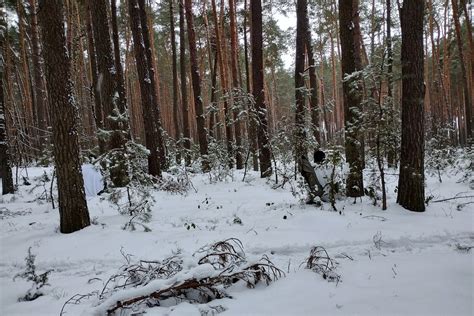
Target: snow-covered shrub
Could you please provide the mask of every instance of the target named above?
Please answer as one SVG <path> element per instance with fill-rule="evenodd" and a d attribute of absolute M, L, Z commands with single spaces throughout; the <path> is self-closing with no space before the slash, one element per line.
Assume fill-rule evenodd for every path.
<path fill-rule="evenodd" d="M 323 167 L 330 169 L 330 175 L 327 181 L 325 191 L 328 191 L 329 202 L 330 202 L 333 209 L 337 211 L 336 207 L 336 203 L 337 197 L 343 194 L 345 189 L 344 173 L 343 166 L 344 162 L 343 149 L 341 146 L 336 145 L 332 145 L 327 149 L 326 154 L 326 158 L 323 162 Z"/>
<path fill-rule="evenodd" d="M 333 259 L 329 255 L 325 248 L 321 246 L 314 246 L 310 251 L 309 257 L 305 259 L 304 263 L 307 269 L 309 269 L 319 274 L 326 280 L 333 282 L 340 282 L 341 277 L 336 271 L 338 263 Z"/>
<path fill-rule="evenodd" d="M 449 167 L 455 166 L 457 156 L 456 154 L 456 150 L 451 144 L 451 135 L 455 130 L 449 125 L 444 127 L 438 128 L 436 133 L 426 142 L 425 151 L 425 169 L 427 174 L 432 175 L 437 175 L 439 182 L 442 183 L 442 174 L 448 171 Z"/>
<path fill-rule="evenodd" d="M 461 173 L 461 178 L 459 182 L 468 183 L 470 188 L 474 190 L 474 145 L 472 144 L 465 148 L 461 149 L 456 162 L 457 168 Z"/>
<path fill-rule="evenodd" d="M 54 270 L 48 270 L 41 274 L 37 274 L 36 269 L 35 260 L 36 256 L 31 251 L 31 247 L 29 247 L 27 256 L 25 258 L 26 265 L 25 270 L 21 273 L 16 274 L 13 279 L 14 280 L 17 278 L 21 278 L 26 280 L 32 282 L 32 286 L 23 297 L 19 298 L 19 301 L 31 301 L 36 299 L 44 294 L 42 288 L 49 285 L 48 280 L 49 274 Z"/>
<path fill-rule="evenodd" d="M 229 180 L 233 180 L 233 170 L 230 166 L 228 152 L 225 141 L 212 140 L 209 144 L 208 156 L 207 157 L 210 165 L 210 169 L 208 174 L 210 183 L 220 182 Z"/>
<path fill-rule="evenodd" d="M 146 171 L 146 163 L 149 152 L 143 145 L 136 143 L 132 140 L 128 140 L 125 144 L 123 148 L 109 151 L 99 158 L 96 162 L 102 169 L 101 171 L 108 185 L 105 196 L 111 203 L 115 205 L 120 214 L 130 216 L 129 221 L 122 227 L 125 229 L 135 230 L 137 225 L 142 226 L 145 231 L 151 231 L 144 223 L 149 222 L 151 215 L 151 207 L 154 201 L 150 191 L 156 186 L 156 179 Z M 125 168 L 128 179 L 125 187 L 118 188 L 113 186 L 110 174 L 110 165 L 118 161 Z"/>

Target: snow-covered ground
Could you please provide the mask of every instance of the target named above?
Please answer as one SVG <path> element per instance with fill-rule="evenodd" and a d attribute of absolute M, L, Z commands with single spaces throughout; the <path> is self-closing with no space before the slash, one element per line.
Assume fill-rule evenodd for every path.
<path fill-rule="evenodd" d="M 395 203 L 396 176 L 388 176 L 388 211 L 383 211 L 366 197 L 354 204 L 352 199 L 338 201 L 337 207 L 342 213 L 332 212 L 327 204 L 320 207 L 304 204 L 292 195 L 288 187 L 276 189 L 253 173 L 247 174 L 247 181 L 242 183 L 242 173 L 234 172 L 234 180 L 210 184 L 208 177 L 201 175 L 193 176 L 192 182 L 197 192 L 192 189 L 185 195 L 156 192 L 151 222 L 146 225 L 153 231 L 126 231 L 121 228 L 129 220 L 100 197 L 88 197 L 89 213 L 95 224 L 76 233 L 66 235 L 58 233 L 59 215 L 48 203 L 36 200 L 44 191 L 42 185 L 32 190 L 37 181 L 28 186 L 21 185 L 18 194 L 0 197 L 0 315 L 59 315 L 63 304 L 75 294 L 86 294 L 103 287 L 103 283 L 125 263 L 122 252 L 133 255 L 132 259 L 162 260 L 180 248 L 191 254 L 204 245 L 232 237 L 241 241 L 248 256 L 260 257 L 266 253 L 274 264 L 285 272 L 286 276 L 267 286 L 262 284 L 251 290 L 237 284 L 226 290 L 233 297 L 211 301 L 207 306 L 223 306 L 223 315 L 474 315 L 474 251 L 459 250 L 457 246 L 474 246 L 473 219 L 474 203 L 457 210 L 457 204 L 474 200 L 458 199 L 429 204 L 425 213 L 415 213 L 404 210 Z M 53 269 L 49 277 L 50 286 L 44 288 L 45 295 L 31 302 L 19 302 L 31 285 L 22 278 L 12 278 L 26 269 L 24 259 L 30 246 L 36 256 L 37 273 Z M 337 270 L 341 277 L 341 283 L 328 282 L 319 275 L 304 268 L 303 262 L 313 246 L 323 246 L 339 264 Z M 457 183 L 459 176 L 445 177 L 443 183 L 438 183 L 436 178 L 428 178 L 426 193 L 437 199 L 448 198 L 460 193 L 472 196 L 474 192 L 465 184 Z M 146 315 L 200 315 L 206 306 L 182 303 L 148 309 Z M 79 305 L 67 305 L 65 315 L 90 315 L 94 309 L 94 299 L 82 299 Z M 50 169 L 30 168 L 28 172 L 31 179 Z M 233 221 L 238 217 L 242 224 Z"/>

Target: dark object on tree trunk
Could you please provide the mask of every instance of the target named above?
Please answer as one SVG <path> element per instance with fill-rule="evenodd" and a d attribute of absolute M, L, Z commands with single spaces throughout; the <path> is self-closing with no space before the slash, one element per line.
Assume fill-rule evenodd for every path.
<path fill-rule="evenodd" d="M 53 132 L 54 155 L 57 177 L 59 200 L 60 228 L 61 233 L 71 233 L 91 225 L 85 196 L 83 179 L 79 157 L 79 147 L 77 125 L 78 111 L 73 92 L 73 87 L 71 79 L 71 65 L 66 46 L 64 23 L 63 1 L 59 0 L 40 0 L 39 20 L 44 41 L 43 57 L 45 61 L 45 68 L 51 113 Z"/>
<path fill-rule="evenodd" d="M 397 203 L 408 210 L 420 212 L 425 211 L 424 170 L 424 62 L 423 35 L 423 22 L 424 0 L 405 0 L 400 10 L 400 15 L 402 35 L 401 55 L 402 71 L 402 130 L 400 164 L 400 173 L 398 187 Z"/>
<path fill-rule="evenodd" d="M 305 155 L 302 155 L 299 162 L 299 166 L 300 172 L 305 180 L 309 187 L 310 193 L 310 198 L 309 203 L 313 202 L 313 201 L 316 196 L 321 198 L 324 192 L 323 188 L 318 179 L 315 172 L 308 159 Z"/>
<path fill-rule="evenodd" d="M 318 150 L 314 152 L 314 162 L 319 164 L 323 162 L 325 160 L 326 156 L 326 155 L 323 151 L 319 150 Z"/>

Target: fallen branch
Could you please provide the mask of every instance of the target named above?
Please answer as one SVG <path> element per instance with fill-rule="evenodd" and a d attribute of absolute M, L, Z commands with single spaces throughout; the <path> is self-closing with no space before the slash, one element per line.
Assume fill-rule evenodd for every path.
<path fill-rule="evenodd" d="M 259 261 L 247 262 L 241 241 L 235 238 L 230 238 L 200 248 L 191 258 L 198 257 L 190 261 L 180 251 L 162 261 L 154 260 L 141 260 L 136 263 L 131 263 L 131 256 L 123 253 L 126 263 L 118 272 L 107 280 L 101 292 L 96 292 L 100 303 L 96 308 L 96 313 L 101 314 L 114 315 L 116 311 L 127 308 L 136 310 L 143 308 L 161 305 L 162 301 L 172 298 L 187 301 L 191 303 L 207 303 L 215 299 L 230 297 L 224 289 L 239 281 L 245 282 L 247 288 L 253 288 L 259 283 L 268 284 L 284 276 L 284 272 L 273 264 L 265 254 Z"/>
<path fill-rule="evenodd" d="M 445 202 L 446 201 L 458 199 L 467 198 L 474 198 L 474 195 L 469 195 L 471 196 L 457 196 L 449 198 L 437 200 L 431 201 L 433 203 Z"/>

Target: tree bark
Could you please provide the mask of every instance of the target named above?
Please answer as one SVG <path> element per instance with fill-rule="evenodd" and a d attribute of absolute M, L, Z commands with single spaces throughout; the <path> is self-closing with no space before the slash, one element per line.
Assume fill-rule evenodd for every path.
<path fill-rule="evenodd" d="M 203 108 L 203 102 L 201 94 L 201 87 L 196 44 L 196 39 L 193 20 L 192 5 L 192 0 L 185 0 L 185 11 L 187 26 L 191 68 L 191 76 L 193 89 L 196 118 L 200 151 L 202 162 L 202 170 L 205 172 L 209 171 L 210 167 L 208 159 L 208 143 L 205 126 L 205 120 Z"/>
<path fill-rule="evenodd" d="M 106 0 L 88 0 L 90 5 L 97 62 L 98 72 L 98 80 L 96 90 L 100 97 L 103 113 L 105 119 L 104 128 L 111 132 L 108 142 L 108 149 L 111 150 L 122 148 L 127 140 L 124 136 L 124 131 L 128 130 L 128 122 L 119 122 L 109 117 L 118 115 L 113 111 L 118 111 L 122 116 L 125 110 L 124 103 L 118 102 L 116 95 L 119 95 L 117 72 L 115 65 L 114 57 L 112 52 L 111 39 L 109 28 L 107 6 Z M 129 179 L 127 170 L 124 165 L 124 161 L 114 161 L 110 171 L 111 180 L 116 187 L 122 187 L 128 184 Z"/>
<path fill-rule="evenodd" d="M 215 32 L 216 45 L 216 49 L 220 79 L 221 90 L 224 97 L 223 103 L 224 103 L 225 128 L 226 134 L 226 141 L 228 157 L 228 163 L 230 168 L 232 168 L 234 164 L 233 157 L 233 135 L 232 126 L 230 121 L 231 117 L 230 118 L 231 113 L 227 99 L 228 85 L 227 80 L 226 67 L 224 58 L 223 54 L 225 47 L 222 42 L 222 37 L 220 25 L 217 15 L 216 2 L 215 0 L 211 0 Z"/>
<path fill-rule="evenodd" d="M 305 70 L 305 50 L 307 31 L 306 27 L 307 13 L 307 0 L 297 0 L 296 9 L 297 26 L 296 29 L 296 43 L 295 66 L 295 72 L 294 76 L 295 84 L 295 98 L 296 102 L 295 117 L 295 134 L 296 138 L 295 151 L 295 157 L 298 165 L 303 156 L 306 157 L 307 153 L 305 126 L 305 118 L 306 114 L 305 99 L 305 78 L 304 74 Z"/>
<path fill-rule="evenodd" d="M 178 100 L 178 82 L 177 59 L 177 54 L 175 32 L 174 11 L 173 4 L 174 0 L 169 0 L 170 20 L 171 45 L 172 51 L 172 65 L 173 87 L 173 110 L 174 136 L 177 146 L 176 161 L 179 165 L 181 161 L 181 155 L 179 145 L 180 133 L 180 129 L 178 115 L 179 115 Z"/>
<path fill-rule="evenodd" d="M 145 49 L 143 42 L 143 33 L 141 28 L 140 15 L 140 11 L 137 0 L 129 0 L 129 15 L 130 23 L 133 39 L 133 43 L 141 95 L 142 110 L 145 133 L 145 140 L 146 146 L 150 153 L 148 157 L 148 173 L 157 177 L 161 176 L 160 161 L 158 151 L 158 132 L 157 121 L 155 120 L 153 90 L 152 83 L 147 61 Z"/>
<path fill-rule="evenodd" d="M 347 196 L 354 197 L 364 196 L 363 181 L 363 159 L 361 154 L 362 134 L 360 130 L 362 122 L 361 116 L 362 112 L 361 99 L 362 87 L 351 87 L 351 83 L 355 82 L 358 78 L 350 80 L 344 80 L 344 77 L 362 69 L 361 51 L 360 42 L 361 35 L 359 21 L 359 0 L 339 0 L 339 18 L 341 45 L 341 60 L 343 80 L 344 111 L 345 131 L 345 145 L 346 159 L 349 165 L 349 173 L 346 180 L 346 190 Z"/>
<path fill-rule="evenodd" d="M 45 140 L 47 127 L 47 115 L 46 106 L 47 102 L 43 74 L 43 64 L 41 56 L 39 32 L 38 31 L 37 11 L 36 0 L 29 0 L 30 9 L 31 27 L 30 35 L 32 46 L 32 61 L 34 77 L 34 82 L 33 97 L 35 108 L 36 124 L 39 130 L 38 131 L 40 149 L 45 144 Z"/>
<path fill-rule="evenodd" d="M 26 27 L 25 23 L 26 19 L 25 17 L 24 6 L 22 0 L 17 0 L 18 29 L 19 33 L 19 53 L 20 55 L 22 80 L 20 85 L 22 90 L 23 95 L 22 97 L 25 116 L 26 128 L 25 130 L 26 134 L 35 139 L 36 135 L 35 130 L 35 126 L 33 117 L 33 113 L 35 112 L 32 96 L 32 92 L 30 70 L 27 49 Z"/>
<path fill-rule="evenodd" d="M 459 13 L 458 0 L 452 0 L 453 17 L 457 42 L 458 45 L 459 59 L 461 67 L 462 77 L 462 82 L 464 98 L 464 112 L 465 120 L 466 136 L 468 140 L 472 139 L 472 103 L 470 91 L 469 92 L 468 78 L 464 56 L 464 51 L 462 35 L 461 27 L 459 19 Z"/>
<path fill-rule="evenodd" d="M 90 63 L 90 67 L 92 86 L 90 90 L 94 101 L 92 108 L 96 129 L 97 130 L 103 129 L 104 125 L 103 118 L 103 111 L 101 102 L 100 95 L 97 90 L 98 84 L 98 78 L 96 54 L 93 32 L 92 27 L 91 14 L 91 10 L 90 5 L 88 0 L 86 2 L 84 10 L 86 27 L 88 42 L 88 56 Z M 106 145 L 103 138 L 98 138 L 99 153 L 102 154 L 105 152 Z"/>
<path fill-rule="evenodd" d="M 252 60 L 252 92 L 255 102 L 255 107 L 257 114 L 258 125 L 257 126 L 257 131 L 259 155 L 261 178 L 270 177 L 272 173 L 271 158 L 271 153 L 268 134 L 267 111 L 265 103 L 264 77 L 263 56 L 263 50 L 262 45 L 263 41 L 262 28 L 262 7 L 261 0 L 251 0 L 251 38 Z"/>
<path fill-rule="evenodd" d="M 318 81 L 316 73 L 316 63 L 313 50 L 312 43 L 311 29 L 309 23 L 309 18 L 307 13 L 306 18 L 305 26 L 307 34 L 305 39 L 307 43 L 305 43 L 308 60 L 308 66 L 310 86 L 310 100 L 311 120 L 312 124 L 313 134 L 315 138 L 318 143 L 317 147 L 320 148 L 322 140 L 321 138 L 320 125 L 319 121 L 320 119 L 320 110 L 318 106 Z"/>
<path fill-rule="evenodd" d="M 240 95 L 241 87 L 240 88 L 238 65 L 239 56 L 238 51 L 237 24 L 236 21 L 235 4 L 235 0 L 229 0 L 230 29 L 231 35 L 231 67 L 232 77 L 233 95 Z M 243 169 L 242 144 L 242 134 L 240 120 L 239 118 L 240 108 L 235 106 L 235 100 L 234 102 L 233 112 L 234 126 L 235 140 L 236 144 L 235 153 L 236 169 Z"/>
<path fill-rule="evenodd" d="M 4 80 L 5 82 L 9 79 L 4 76 L 4 59 L 2 55 L 0 58 L 0 176 L 2 179 L 2 195 L 12 193 L 14 193 L 14 187 L 11 166 L 11 159 L 9 150 L 7 120 L 6 116 L 4 90 Z M 6 17 L 4 13 L 4 3 L 3 0 L 0 4 L 0 44 L 1 42 L 0 51 L 4 51 L 9 48 L 5 44 L 5 39 L 8 35 Z"/>
<path fill-rule="evenodd" d="M 57 179 L 59 200 L 60 228 L 61 233 L 71 233 L 91 225 L 85 196 L 83 180 L 79 155 L 79 147 L 77 127 L 78 110 L 74 100 L 71 78 L 71 67 L 66 45 L 63 15 L 63 0 L 40 0 L 39 20 L 44 41 L 43 56 L 45 63 L 45 70 L 48 88 L 53 132 L 54 155 Z"/>
<path fill-rule="evenodd" d="M 397 203 L 408 210 L 420 212 L 425 211 L 424 186 L 424 92 L 424 85 L 423 81 L 424 75 L 423 26 L 424 0 L 404 0 L 403 5 L 400 9 L 400 15 L 402 35 L 401 57 L 402 69 L 402 131 L 400 165 L 400 173 L 399 177 Z"/>
<path fill-rule="evenodd" d="M 114 48 L 114 56 L 116 75 L 116 80 L 118 96 L 117 101 L 117 106 L 121 114 L 128 112 L 127 106 L 127 102 L 125 88 L 125 83 L 123 69 L 121 61 L 120 52 L 120 47 L 118 30 L 117 19 L 117 15 L 116 0 L 111 0 L 111 15 L 112 33 L 112 37 Z M 128 130 L 128 136 L 130 136 Z"/>
<path fill-rule="evenodd" d="M 248 112 L 248 139 L 250 146 L 250 150 L 252 157 L 253 170 L 258 171 L 259 166 L 257 153 L 258 147 L 257 135 L 256 126 L 257 124 L 255 107 L 253 102 L 247 102 Z M 251 82 L 249 64 L 248 42 L 247 33 L 247 19 L 248 15 L 247 4 L 247 0 L 245 0 L 244 3 L 244 48 L 246 83 L 246 91 L 249 95 L 252 91 L 251 86 Z"/>
<path fill-rule="evenodd" d="M 166 168 L 167 163 L 166 156 L 166 150 L 163 137 L 161 115 L 160 105 L 158 99 L 157 83 L 155 75 L 155 67 L 153 58 L 151 42 L 150 38 L 151 36 L 148 24 L 147 14 L 145 4 L 145 0 L 138 0 L 140 18 L 143 41 L 146 56 L 146 60 L 149 74 L 149 78 L 151 82 L 151 89 L 153 104 L 154 119 L 156 123 L 158 135 L 158 153 L 160 161 L 161 169 Z"/>
<path fill-rule="evenodd" d="M 185 165 L 190 167 L 191 161 L 191 157 L 190 153 L 191 149 L 191 140 L 189 118 L 189 108 L 187 94 L 187 84 L 186 59 L 185 36 L 185 21 L 184 4 L 184 0 L 179 0 L 179 9 L 180 49 L 180 69 L 181 91 L 182 112 L 183 118 L 183 135 L 184 139 L 185 159 Z"/>

